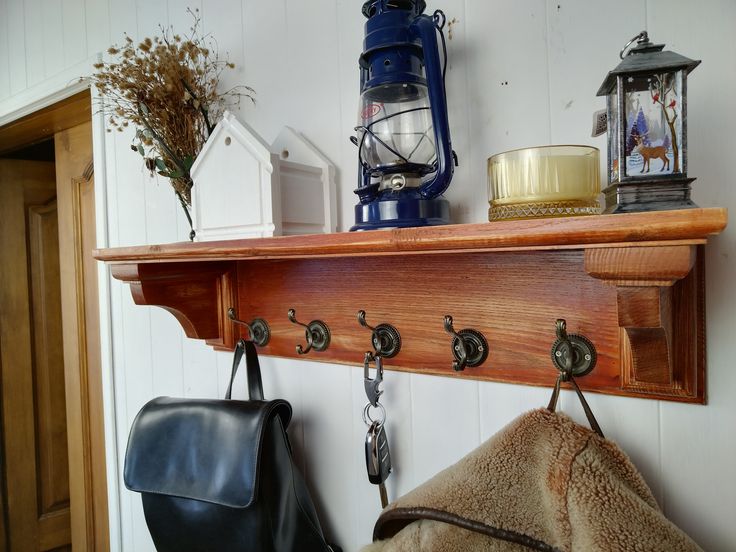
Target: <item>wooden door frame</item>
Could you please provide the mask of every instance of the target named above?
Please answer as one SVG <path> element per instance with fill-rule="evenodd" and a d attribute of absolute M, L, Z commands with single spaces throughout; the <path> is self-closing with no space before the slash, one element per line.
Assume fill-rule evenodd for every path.
<path fill-rule="evenodd" d="M 105 471 L 107 498 L 107 522 L 109 526 L 110 550 L 121 550 L 120 523 L 120 500 L 118 486 L 119 477 L 114 399 L 114 381 L 112 375 L 112 351 L 110 289 L 109 275 L 106 267 L 101 262 L 97 270 L 99 298 L 100 341 L 102 392 L 102 414 L 105 428 L 104 443 L 106 462 Z M 12 138 L 20 147 L 52 137 L 56 132 L 79 124 L 79 113 L 64 117 L 59 116 L 58 106 L 80 105 L 79 100 L 96 103 L 97 97 L 95 90 L 90 90 L 89 83 L 76 82 L 70 85 L 48 92 L 37 98 L 29 97 L 22 107 L 0 116 L 0 148 Z M 97 247 L 108 246 L 105 153 L 105 136 L 104 115 L 101 110 L 88 108 L 86 112 L 86 120 L 92 123 L 92 147 L 95 182 L 95 210 Z M 71 502 L 74 549 L 80 552 L 91 550 L 88 509 L 89 503 L 87 499 L 80 501 L 80 497 L 90 497 L 92 476 L 87 466 L 75 466 L 70 463 L 70 493 L 78 499 Z M 80 363 L 66 362 L 66 381 L 85 383 L 86 379 L 80 371 Z M 83 420 L 86 401 L 77 402 L 81 410 L 77 416 L 68 416 L 68 423 L 75 423 L 73 419 Z M 90 452 L 82 449 L 73 458 L 88 457 Z M 87 390 L 81 389 L 71 392 L 78 400 Z M 70 443 L 70 460 L 72 456 L 74 443 Z M 86 527 L 86 529 L 74 531 L 74 527 Z M 78 488 L 72 489 L 72 478 Z M 80 432 L 84 433 L 85 427 L 79 427 Z M 81 447 L 90 445 L 87 440 Z M 66 389 L 68 399 L 71 390 Z"/>

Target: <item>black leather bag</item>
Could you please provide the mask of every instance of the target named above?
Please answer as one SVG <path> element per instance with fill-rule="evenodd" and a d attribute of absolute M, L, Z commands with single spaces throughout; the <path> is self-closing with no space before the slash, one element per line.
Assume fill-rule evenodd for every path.
<path fill-rule="evenodd" d="M 141 493 L 146 521 L 157 550 L 161 552 L 327 552 L 334 550 L 326 544 L 309 492 L 301 475 L 293 464 L 290 446 L 286 432 L 292 413 L 290 404 L 284 400 L 263 401 L 261 377 L 256 349 L 252 343 L 241 340 L 237 345 L 230 384 L 225 400 L 186 399 L 161 397 L 148 402 L 135 418 L 129 438 L 124 470 L 124 481 L 127 488 Z M 245 352 L 250 401 L 230 400 L 234 376 Z"/>

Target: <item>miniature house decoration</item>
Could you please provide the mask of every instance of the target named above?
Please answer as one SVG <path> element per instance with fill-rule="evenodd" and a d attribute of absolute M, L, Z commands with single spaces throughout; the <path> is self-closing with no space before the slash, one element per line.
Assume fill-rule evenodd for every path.
<path fill-rule="evenodd" d="M 194 185 L 192 189 L 192 218 L 197 241 L 207 241 L 324 232 L 336 231 L 334 167 L 321 153 L 300 134 L 286 126 L 282 131 L 272 148 L 252 129 L 229 112 L 225 112 L 198 156 L 191 170 Z"/>
<path fill-rule="evenodd" d="M 604 190 L 607 213 L 661 210 L 696 207 L 690 198 L 691 182 L 695 179 L 687 177 L 687 76 L 700 62 L 670 51 L 663 51 L 664 45 L 651 43 L 645 30 L 628 42 L 620 53 L 621 63 L 609 73 L 596 94 L 607 97 L 609 187 Z M 636 40 L 636 45 L 626 52 Z"/>
<path fill-rule="evenodd" d="M 272 145 L 271 150 L 278 158 L 281 200 L 281 229 L 283 235 L 292 235 L 322 233 L 332 233 L 337 231 L 337 222 L 335 180 L 335 167 L 322 153 L 301 134 L 286 125 L 282 130 Z"/>

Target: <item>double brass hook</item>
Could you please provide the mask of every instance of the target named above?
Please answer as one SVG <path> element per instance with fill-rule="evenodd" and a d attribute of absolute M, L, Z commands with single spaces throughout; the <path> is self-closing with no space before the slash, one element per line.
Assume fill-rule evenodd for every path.
<path fill-rule="evenodd" d="M 296 347 L 297 354 L 304 355 L 308 353 L 313 349 L 318 352 L 325 351 L 329 346 L 331 337 L 329 328 L 325 323 L 320 320 L 313 320 L 307 324 L 300 322 L 296 319 L 295 309 L 291 308 L 287 313 L 289 321 L 297 325 L 302 326 L 305 330 L 305 336 L 307 343 L 306 348 L 299 344 Z"/>
<path fill-rule="evenodd" d="M 480 365 L 487 359 L 489 347 L 485 336 L 479 331 L 469 328 L 463 329 L 458 332 L 456 332 L 453 326 L 453 318 L 449 315 L 445 315 L 444 320 L 444 330 L 453 337 L 452 344 L 452 351 L 454 358 L 452 366 L 455 371 L 463 371 L 466 366 L 475 367 Z"/>
<path fill-rule="evenodd" d="M 230 307 L 227 312 L 228 317 L 233 323 L 244 326 L 248 331 L 250 340 L 256 345 L 260 347 L 267 345 L 270 339 L 270 329 L 268 323 L 264 320 L 260 318 L 256 318 L 249 323 L 238 319 L 234 308 Z"/>
<path fill-rule="evenodd" d="M 367 324 L 365 310 L 360 310 L 357 314 L 357 319 L 360 325 L 370 330 L 372 335 L 372 344 L 374 351 L 371 356 L 375 357 L 392 358 L 398 354 L 401 348 L 401 337 L 399 332 L 392 324 L 382 323 L 374 327 Z"/>
<path fill-rule="evenodd" d="M 596 419 L 574 377 L 586 376 L 595 367 L 597 356 L 595 348 L 592 342 L 584 336 L 577 334 L 567 334 L 565 319 L 557 319 L 556 324 L 556 334 L 557 338 L 553 344 L 551 352 L 553 363 L 560 372 L 557 378 L 548 407 L 548 411 L 555 412 L 562 382 L 569 382 L 573 387 L 580 401 L 587 419 L 594 432 L 603 437 L 603 433 Z"/>

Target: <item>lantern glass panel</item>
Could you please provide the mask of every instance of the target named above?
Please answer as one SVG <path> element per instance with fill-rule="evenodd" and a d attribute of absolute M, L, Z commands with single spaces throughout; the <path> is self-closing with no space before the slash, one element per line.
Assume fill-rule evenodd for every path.
<path fill-rule="evenodd" d="M 366 90 L 361 97 L 358 118 L 358 132 L 357 136 L 362 160 L 372 169 L 388 168 L 391 173 L 409 163 L 426 167 L 424 173 L 430 172 L 436 156 L 432 118 L 426 85 L 399 83 Z"/>
<path fill-rule="evenodd" d="M 682 70 L 671 72 L 622 76 L 624 115 L 620 121 L 625 125 L 624 150 L 625 162 L 622 166 L 625 178 L 649 178 L 660 175 L 678 174 L 683 172 L 682 141 L 682 93 L 683 77 Z"/>
<path fill-rule="evenodd" d="M 607 120 L 608 130 L 607 134 L 608 138 L 608 156 L 609 178 L 609 182 L 615 182 L 619 180 L 619 157 L 618 136 L 619 122 L 618 93 L 614 89 L 607 97 Z"/>

